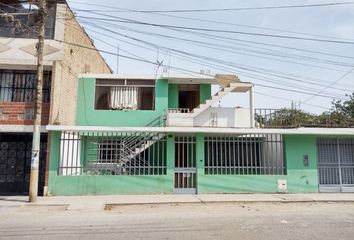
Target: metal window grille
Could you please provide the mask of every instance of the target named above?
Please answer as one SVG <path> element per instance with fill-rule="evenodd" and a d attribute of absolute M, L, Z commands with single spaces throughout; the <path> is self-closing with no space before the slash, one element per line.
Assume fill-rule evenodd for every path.
<path fill-rule="evenodd" d="M 34 100 L 36 88 L 35 87 L 36 79 L 36 75 L 35 71 L 30 71 L 8 70 L 0 70 L 0 102 L 33 102 Z M 51 71 L 44 71 L 43 94 L 43 102 L 50 102 L 51 75 Z"/>
<path fill-rule="evenodd" d="M 249 135 L 231 136 L 218 136 L 214 137 L 210 136 L 205 138 L 205 174 L 214 175 L 226 174 L 245 175 L 282 175 L 286 174 L 284 160 L 282 135 L 276 134 L 247 134 Z"/>
<path fill-rule="evenodd" d="M 136 132 L 132 133 L 116 132 L 62 132 L 61 139 L 59 171 L 59 175 L 166 175 L 166 136 L 162 133 L 144 133 Z"/>
<path fill-rule="evenodd" d="M 17 15 L 15 20 L 8 17 L 4 16 L 0 16 L 0 37 L 11 38 L 38 38 L 38 25 L 36 24 L 36 20 L 38 8 L 35 4 L 29 3 L 21 3 L 8 6 L 0 5 L 0 13 L 9 13 L 9 15 L 12 13 L 24 13 L 24 15 Z M 45 24 L 45 39 L 53 39 L 54 37 L 55 26 L 56 12 L 56 5 L 54 4 L 48 3 L 48 11 L 47 18 Z"/>

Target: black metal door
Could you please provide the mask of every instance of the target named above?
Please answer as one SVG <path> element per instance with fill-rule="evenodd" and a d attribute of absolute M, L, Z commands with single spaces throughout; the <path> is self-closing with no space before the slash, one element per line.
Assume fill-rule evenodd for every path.
<path fill-rule="evenodd" d="M 1 133 L 0 136 L 0 195 L 17 194 L 27 194 L 29 189 L 30 169 L 32 140 L 32 134 L 9 134 Z M 43 190 L 45 179 L 45 161 L 47 145 L 47 135 L 41 135 L 39 173 L 39 184 L 38 189 L 39 195 L 43 195 Z"/>

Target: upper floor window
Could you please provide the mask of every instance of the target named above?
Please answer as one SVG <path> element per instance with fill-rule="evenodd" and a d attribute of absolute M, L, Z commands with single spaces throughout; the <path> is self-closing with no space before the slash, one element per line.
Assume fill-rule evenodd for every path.
<path fill-rule="evenodd" d="M 38 38 L 38 31 L 37 16 L 38 8 L 36 5 L 29 3 L 23 3 L 13 4 L 9 3 L 9 4 L 0 5 L 0 13 L 10 13 L 6 16 L 0 16 L 0 37 L 11 38 Z M 45 38 L 50 39 L 54 38 L 56 7 L 55 5 L 48 5 L 48 15 L 46 20 L 45 29 Z"/>
<path fill-rule="evenodd" d="M 33 102 L 34 100 L 36 88 L 36 71 L 5 70 L 0 70 L 0 102 Z M 43 94 L 43 102 L 50 102 L 51 71 L 44 71 Z"/>
<path fill-rule="evenodd" d="M 106 80 L 100 79 L 96 81 L 95 108 L 95 109 L 100 110 L 154 110 L 155 106 L 154 97 L 155 99 L 155 82 L 151 80 L 137 80 L 131 79 L 127 80 L 123 79 L 113 80 Z"/>

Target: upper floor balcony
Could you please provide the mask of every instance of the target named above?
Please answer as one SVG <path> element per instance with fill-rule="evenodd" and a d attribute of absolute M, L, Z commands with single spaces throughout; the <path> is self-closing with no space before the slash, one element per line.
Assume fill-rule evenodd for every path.
<path fill-rule="evenodd" d="M 224 75 L 217 75 L 216 78 L 221 89 L 215 94 L 207 98 L 202 102 L 195 101 L 200 93 L 197 88 L 181 86 L 178 89 L 178 108 L 169 108 L 167 116 L 167 126 L 180 127 L 228 127 L 249 128 L 254 127 L 253 104 L 252 83 L 241 82 L 236 76 Z M 248 103 L 248 107 L 221 107 L 219 104 L 222 98 L 231 93 L 249 93 Z"/>

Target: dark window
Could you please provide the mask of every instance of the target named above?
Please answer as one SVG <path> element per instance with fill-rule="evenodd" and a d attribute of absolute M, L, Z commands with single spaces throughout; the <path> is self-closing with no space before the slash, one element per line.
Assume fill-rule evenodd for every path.
<path fill-rule="evenodd" d="M 0 13 L 10 13 L 6 16 L 4 15 L 0 16 L 0 37 L 13 38 L 38 38 L 38 31 L 37 16 L 38 8 L 36 5 L 29 3 L 24 3 L 20 4 L 8 4 L 0 5 Z M 46 21 L 45 28 L 45 38 L 49 39 L 53 39 L 54 35 L 56 10 L 56 5 L 48 5 L 48 15 Z"/>
<path fill-rule="evenodd" d="M 35 91 L 36 75 L 35 71 L 6 70 L 0 70 L 0 102 L 34 102 Z M 43 102 L 50 102 L 51 75 L 51 71 L 44 71 L 43 92 Z"/>

